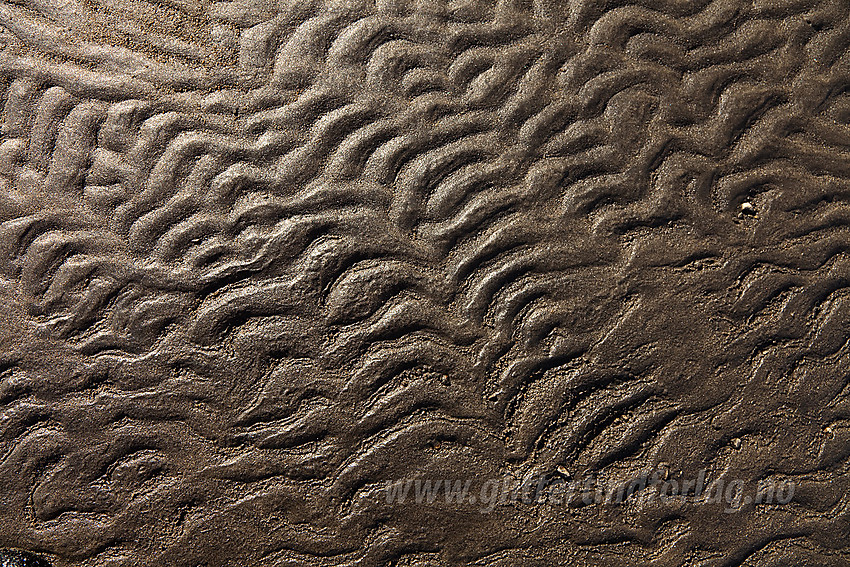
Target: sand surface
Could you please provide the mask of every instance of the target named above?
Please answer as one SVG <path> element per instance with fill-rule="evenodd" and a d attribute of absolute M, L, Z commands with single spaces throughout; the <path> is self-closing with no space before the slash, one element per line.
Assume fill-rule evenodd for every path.
<path fill-rule="evenodd" d="M 229 2 L 122 0 L 17 0 L 0 2 L 0 545 L 29 551 L 55 566 L 480 566 L 850 566 L 850 4 L 843 0 L 467 0 L 241 0 Z M 402 501 L 389 491 L 406 486 L 412 490 Z M 33 565 L 11 555 L 1 565 Z M 455 499 L 445 484 L 470 490 Z"/>

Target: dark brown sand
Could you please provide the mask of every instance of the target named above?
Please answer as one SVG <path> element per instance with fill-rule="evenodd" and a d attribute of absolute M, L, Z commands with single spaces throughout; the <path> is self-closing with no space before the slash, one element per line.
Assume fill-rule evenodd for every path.
<path fill-rule="evenodd" d="M 0 548 L 29 550 L 56 566 L 551 566 L 850 566 L 850 5 L 844 0 L 288 0 L 272 1 L 18 0 L 0 4 Z M 12 552 L 0 565 L 31 565 Z"/>

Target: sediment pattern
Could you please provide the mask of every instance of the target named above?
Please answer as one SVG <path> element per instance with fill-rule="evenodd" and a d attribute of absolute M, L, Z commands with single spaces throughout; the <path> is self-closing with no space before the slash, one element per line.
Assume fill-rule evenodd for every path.
<path fill-rule="evenodd" d="M 850 507 L 850 346 L 850 5 L 842 1 L 407 1 L 30 1 L 0 4 L 3 123 L 0 147 L 0 291 L 3 303 L 0 399 L 0 545 L 45 553 L 58 565 L 611 565 L 700 566 L 847 565 Z M 749 504 L 734 515 L 693 503 L 642 502 L 557 508 L 518 504 L 483 515 L 473 508 L 387 504 L 381 492 L 387 479 L 605 476 L 626 483 L 662 466 L 673 476 L 795 480 L 798 493 L 788 506 Z"/>

